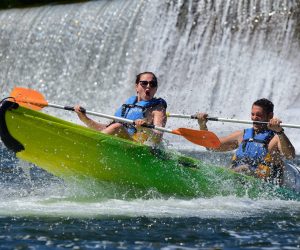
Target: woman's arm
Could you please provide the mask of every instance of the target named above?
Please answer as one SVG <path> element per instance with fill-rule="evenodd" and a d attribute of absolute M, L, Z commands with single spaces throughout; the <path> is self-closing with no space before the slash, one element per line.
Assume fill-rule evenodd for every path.
<path fill-rule="evenodd" d="M 101 131 L 107 127 L 106 125 L 99 123 L 93 120 L 86 116 L 86 115 L 82 110 L 82 109 L 79 105 L 75 105 L 77 106 L 74 106 L 74 110 L 77 114 L 80 120 L 89 127 L 93 129 Z"/>

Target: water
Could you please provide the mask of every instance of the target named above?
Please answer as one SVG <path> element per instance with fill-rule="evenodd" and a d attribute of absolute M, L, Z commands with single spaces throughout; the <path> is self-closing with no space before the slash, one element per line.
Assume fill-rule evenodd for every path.
<path fill-rule="evenodd" d="M 146 217 L 124 218 L 112 218 L 108 216 L 100 219 L 46 218 L 7 218 L 3 223 L 4 232 L 1 232 L 1 240 L 7 242 L 2 245 L 2 249 L 27 249 L 28 246 L 32 246 L 32 249 L 52 249 L 50 248 L 62 249 L 66 248 L 71 249 L 171 249 L 242 249 L 246 248 L 257 249 L 280 249 L 282 245 L 286 249 L 299 249 L 299 238 L 295 235 L 299 234 L 299 220 L 284 215 L 276 216 L 267 215 L 262 217 L 253 217 L 245 219 L 240 219 L 206 218 L 200 219 L 195 217 L 181 218 L 152 218 Z M 22 230 L 25 226 L 28 230 Z"/>
<path fill-rule="evenodd" d="M 12 169 L 18 169 L 18 171 L 2 171 L 0 202 L 0 243 L 1 249 L 93 249 L 101 248 L 110 249 L 243 249 L 276 249 L 280 248 L 297 249 L 300 245 L 300 203 L 296 201 L 270 200 L 253 200 L 246 197 L 238 198 L 233 196 L 223 197 L 186 199 L 164 198 L 156 194 L 149 193 L 146 198 L 115 198 L 102 196 L 79 189 L 75 186 L 69 185 L 32 165 L 24 162 L 20 162 L 3 149 L 1 155 L 4 159 L 10 159 L 9 163 L 1 166 L 1 170 Z M 227 157 L 209 160 L 219 162 Z M 206 156 L 207 161 L 212 156 Z M 201 158 L 206 157 L 202 153 Z"/>
<path fill-rule="evenodd" d="M 72 249 L 173 249 L 285 249 L 299 249 L 299 224 L 300 222 L 298 218 L 283 212 L 279 214 L 271 214 L 240 219 L 232 218 L 214 218 L 182 217 L 178 218 L 128 217 L 105 216 L 101 218 L 80 219 L 76 218 L 58 218 L 30 217 L 6 218 L 1 220 L 2 227 L 1 234 L 1 241 L 6 242 L 0 245 L 2 249 L 55 249 L 61 249 L 65 248 Z"/>
<path fill-rule="evenodd" d="M 290 249 L 299 249 L 300 207 L 299 202 L 273 200 L 275 201 L 262 200 L 254 201 L 246 198 L 224 197 L 218 197 L 210 199 L 194 199 L 190 200 L 166 199 L 101 200 L 81 202 L 74 200 L 63 200 L 67 197 L 57 195 L 17 197 L 1 201 L 0 209 L 1 219 L 0 241 L 1 249 L 57 249 L 61 248 L 84 249 L 106 248 L 111 249 L 123 248 L 138 249 L 205 249 L 209 248 L 226 249 L 252 248 L 257 249 L 275 249 L 283 247 Z"/>
<path fill-rule="evenodd" d="M 37 89 L 44 94 L 49 102 L 65 105 L 81 104 L 91 110 L 111 114 L 129 95 L 134 94 L 134 76 L 141 71 L 150 70 L 158 74 L 160 83 L 158 95 L 168 100 L 169 112 L 191 114 L 197 111 L 205 111 L 214 116 L 243 119 L 249 119 L 250 106 L 253 101 L 261 97 L 271 98 L 275 105 L 275 113 L 286 123 L 300 124 L 299 68 L 300 64 L 299 1 L 195 1 L 100 0 L 77 4 L 6 10 L 0 11 L 0 80 L 2 97 L 6 97 L 15 85 Z M 27 163 L 18 161 L 4 149 L 0 153 L 1 165 L 0 192 L 0 249 L 89 249 L 99 248 L 114 249 L 118 248 L 143 249 L 300 249 L 299 231 L 300 203 L 295 201 L 270 200 L 229 197 L 186 199 L 164 198 L 150 192 L 146 198 L 132 199 L 100 196 L 67 184 Z M 204 150 L 174 136 L 165 136 L 169 146 L 198 156 Z M 220 136 L 243 126 L 238 125 L 213 122 L 208 126 Z M 167 127 L 198 127 L 195 121 L 169 119 Z M 299 153 L 300 148 L 300 135 L 296 129 L 285 129 Z M 80 123 L 73 113 L 47 109 L 43 111 Z M 228 158 L 221 156 L 217 159 L 208 154 L 200 155 L 206 161 L 224 163 Z"/>

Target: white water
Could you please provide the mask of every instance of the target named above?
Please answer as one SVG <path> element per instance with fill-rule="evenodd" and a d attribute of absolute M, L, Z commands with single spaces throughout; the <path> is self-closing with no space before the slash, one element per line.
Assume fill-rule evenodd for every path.
<path fill-rule="evenodd" d="M 79 4 L 46 6 L 37 8 L 4 10 L 0 12 L 0 79 L 2 96 L 6 97 L 15 85 L 34 88 L 42 92 L 49 102 L 66 105 L 81 104 L 88 109 L 110 114 L 130 95 L 134 93 L 134 78 L 137 73 L 147 70 L 154 71 L 160 79 L 158 95 L 166 99 L 169 106 L 168 112 L 192 114 L 198 111 L 204 111 L 214 116 L 242 119 L 249 119 L 251 104 L 257 99 L 263 97 L 269 98 L 275 103 L 275 115 L 279 117 L 286 123 L 300 124 L 300 90 L 299 79 L 300 57 L 299 6 L 296 1 L 274 1 L 270 0 L 258 1 L 178 1 L 174 0 L 162 1 L 139 0 L 117 1 L 100 0 Z M 212 122 L 208 126 L 219 135 L 223 135 L 246 126 Z M 196 122 L 169 118 L 168 127 L 197 127 Z M 178 137 L 166 135 L 172 146 L 189 148 L 195 146 Z M 299 153 L 300 148 L 300 134 L 298 129 L 285 129 Z M 65 112 L 59 113 L 55 110 L 48 111 L 78 122 L 76 116 Z"/>
<path fill-rule="evenodd" d="M 187 200 L 170 198 L 168 199 L 136 199 L 130 200 L 116 199 L 98 200 L 94 202 L 71 201 L 62 196 L 42 194 L 44 196 L 34 196 L 11 198 L 6 200 L 1 198 L 0 209 L 0 216 L 31 216 L 54 217 L 81 218 L 99 218 L 105 216 L 147 217 L 158 218 L 170 217 L 177 218 L 191 217 L 208 218 L 231 218 L 238 219 L 269 214 L 283 213 L 298 214 L 300 207 L 300 203 L 295 201 L 269 200 L 254 200 L 246 198 L 227 197 L 201 198 Z"/>

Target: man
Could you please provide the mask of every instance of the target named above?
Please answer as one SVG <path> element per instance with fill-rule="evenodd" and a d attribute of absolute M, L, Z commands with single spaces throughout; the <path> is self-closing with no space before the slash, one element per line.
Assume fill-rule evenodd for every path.
<path fill-rule="evenodd" d="M 134 120 L 135 126 L 134 125 L 117 122 L 113 122 L 107 125 L 99 123 L 87 117 L 80 106 L 75 106 L 75 111 L 80 119 L 82 121 L 89 127 L 100 131 L 107 134 L 112 134 L 127 139 L 137 141 L 144 143 L 145 141 L 156 144 L 160 143 L 162 136 L 162 132 L 156 130 L 144 128 L 143 124 L 153 125 L 161 127 L 165 126 L 167 118 L 166 113 L 167 103 L 161 98 L 155 98 L 154 95 L 156 94 L 158 86 L 156 76 L 151 72 L 144 72 L 136 75 L 135 88 L 137 95 L 131 97 L 116 111 L 115 116 L 124 118 Z"/>
<path fill-rule="evenodd" d="M 285 134 L 284 129 L 280 126 L 281 120 L 273 116 L 273 112 L 274 106 L 272 102 L 264 98 L 258 100 L 253 103 L 251 111 L 251 120 L 254 122 L 252 128 L 245 129 L 244 131 L 237 131 L 227 136 L 220 138 L 221 144 L 217 151 L 227 151 L 237 149 L 237 150 L 232 160 L 231 168 L 238 172 L 244 173 L 281 184 L 283 171 L 283 158 L 292 159 L 295 157 L 295 150 L 289 139 Z M 197 116 L 199 125 L 201 130 L 207 130 L 206 124 L 208 115 L 204 113 L 198 113 Z M 255 123 L 256 122 L 269 122 L 266 124 Z"/>

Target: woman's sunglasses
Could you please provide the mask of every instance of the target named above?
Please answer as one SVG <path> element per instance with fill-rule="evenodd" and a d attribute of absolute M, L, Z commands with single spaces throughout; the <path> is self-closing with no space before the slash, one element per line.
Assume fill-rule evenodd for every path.
<path fill-rule="evenodd" d="M 140 85 L 143 87 L 147 87 L 148 83 L 150 87 L 153 88 L 157 87 L 157 82 L 155 81 L 139 81 Z"/>

